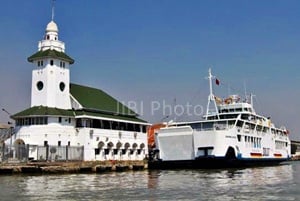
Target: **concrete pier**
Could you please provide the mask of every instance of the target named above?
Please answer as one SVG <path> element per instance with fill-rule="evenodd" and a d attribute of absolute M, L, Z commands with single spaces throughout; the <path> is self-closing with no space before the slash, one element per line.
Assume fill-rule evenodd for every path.
<path fill-rule="evenodd" d="M 147 161 L 92 161 L 88 162 L 45 162 L 17 163 L 19 164 L 4 163 L 0 165 L 0 174 L 4 175 L 15 174 L 59 174 L 80 173 L 102 173 L 106 172 L 115 171 L 119 172 L 132 170 L 133 171 L 143 170 L 148 168 Z"/>

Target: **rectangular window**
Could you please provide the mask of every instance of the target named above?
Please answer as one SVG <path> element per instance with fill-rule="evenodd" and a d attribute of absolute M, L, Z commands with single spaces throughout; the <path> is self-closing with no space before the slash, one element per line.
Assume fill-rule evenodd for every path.
<path fill-rule="evenodd" d="M 241 135 L 237 135 L 238 140 L 240 143 L 241 139 Z"/>
<path fill-rule="evenodd" d="M 70 141 L 68 141 L 68 146 L 70 146 Z"/>
<path fill-rule="evenodd" d="M 58 146 L 61 146 L 61 141 L 58 141 Z"/>
<path fill-rule="evenodd" d="M 59 123 L 63 122 L 62 121 L 62 117 L 59 117 L 58 120 Z"/>
<path fill-rule="evenodd" d="M 142 132 L 144 133 L 148 132 L 145 130 L 147 130 L 147 126 L 144 125 L 143 128 Z"/>
<path fill-rule="evenodd" d="M 44 117 L 44 124 L 48 124 L 48 117 Z"/>
<path fill-rule="evenodd" d="M 98 147 L 96 150 L 95 148 L 95 155 L 99 155 L 100 153 L 100 151 Z"/>
<path fill-rule="evenodd" d="M 44 141 L 44 146 L 48 146 L 48 141 Z"/>
<path fill-rule="evenodd" d="M 109 149 L 104 149 L 105 155 L 108 155 L 110 151 Z"/>

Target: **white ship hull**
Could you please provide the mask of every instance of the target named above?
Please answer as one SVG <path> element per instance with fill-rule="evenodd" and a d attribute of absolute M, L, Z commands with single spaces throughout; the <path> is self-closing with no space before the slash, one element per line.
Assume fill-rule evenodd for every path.
<path fill-rule="evenodd" d="M 237 135 L 245 136 L 249 133 L 238 133 L 236 128 L 225 130 L 217 130 L 197 131 L 188 126 L 181 127 L 171 127 L 164 129 L 156 136 L 156 140 L 161 156 L 160 154 L 162 160 L 175 160 L 179 159 L 186 160 L 192 160 L 197 158 L 206 156 L 221 157 L 225 157 L 229 148 L 232 147 L 236 153 L 238 153 L 237 157 L 241 158 L 274 158 L 274 156 L 284 158 L 290 157 L 290 152 L 288 148 L 280 149 L 276 149 L 275 141 L 280 140 L 286 143 L 290 143 L 287 137 L 283 136 L 276 138 L 273 137 L 271 133 L 261 134 L 261 146 L 257 147 L 255 146 L 251 146 L 251 143 L 245 142 L 244 138 L 239 141 Z M 268 153 L 264 153 L 264 149 L 269 149 Z M 249 135 L 250 138 L 258 135 Z M 254 153 L 261 153 L 261 157 L 257 154 Z M 178 133 L 179 128 L 183 130 Z"/>
<path fill-rule="evenodd" d="M 291 155 L 290 150 L 290 142 L 287 136 L 285 135 L 274 137 L 272 133 L 245 133 L 235 127 L 223 130 L 200 130 L 194 129 L 190 126 L 176 126 L 173 127 L 161 129 L 156 136 L 157 149 L 159 150 L 158 159 L 150 162 L 150 167 L 169 168 L 173 168 L 180 167 L 184 168 L 211 167 L 233 167 L 255 165 L 265 165 L 276 164 L 290 159 Z M 276 145 L 279 141 L 288 145 L 284 147 L 279 147 Z M 261 139 L 258 145 L 255 141 L 255 139 Z M 246 141 L 249 137 L 250 142 Z M 253 140 L 251 143 L 251 136 Z"/>

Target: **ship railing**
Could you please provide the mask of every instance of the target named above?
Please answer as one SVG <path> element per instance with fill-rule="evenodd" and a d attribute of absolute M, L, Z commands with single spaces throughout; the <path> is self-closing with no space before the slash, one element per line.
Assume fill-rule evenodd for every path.
<path fill-rule="evenodd" d="M 235 119 L 231 119 L 229 120 L 221 120 L 215 121 L 203 122 L 199 122 L 191 124 L 190 125 L 192 128 L 198 131 L 210 131 L 223 130 L 227 130 L 233 128 L 235 125 Z"/>

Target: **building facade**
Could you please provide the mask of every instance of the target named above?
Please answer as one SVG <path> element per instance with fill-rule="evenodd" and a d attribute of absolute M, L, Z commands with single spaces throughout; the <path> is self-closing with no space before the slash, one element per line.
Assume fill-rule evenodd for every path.
<path fill-rule="evenodd" d="M 75 61 L 65 53 L 65 43 L 59 40 L 58 27 L 53 20 L 47 25 L 44 38 L 38 43 L 38 51 L 27 59 L 36 67 L 32 72 L 31 101 L 31 107 L 24 110 L 12 116 L 16 123 L 15 132 L 11 139 L 7 139 L 5 143 L 11 142 L 16 147 L 20 145 L 29 145 L 28 156 L 30 159 L 37 160 L 43 159 L 44 154 L 39 151 L 38 146 L 50 146 L 83 147 L 83 160 L 87 161 L 100 160 L 143 160 L 148 153 L 146 128 L 149 124 L 145 121 L 139 118 L 136 113 L 100 89 L 70 83 L 70 74 L 71 66 Z M 59 153 L 56 153 L 56 149 L 52 149 L 51 153 L 55 154 L 55 158 L 60 158 Z"/>

